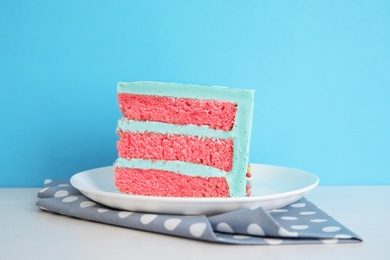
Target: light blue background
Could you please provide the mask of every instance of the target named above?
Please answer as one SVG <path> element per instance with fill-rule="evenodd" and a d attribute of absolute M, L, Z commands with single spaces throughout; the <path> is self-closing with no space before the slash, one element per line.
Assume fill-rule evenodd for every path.
<path fill-rule="evenodd" d="M 299 168 L 317 174 L 325 185 L 390 184 L 390 164 L 388 160 L 390 152 L 390 104 L 390 1 L 195 1 L 2 1 L 0 3 L 0 187 L 41 186 L 44 178 L 65 179 L 80 171 L 112 164 L 116 158 L 116 122 L 120 115 L 116 100 L 116 82 L 121 81 L 151 80 L 225 86 L 256 89 L 256 95 L 251 152 L 251 162 Z"/>

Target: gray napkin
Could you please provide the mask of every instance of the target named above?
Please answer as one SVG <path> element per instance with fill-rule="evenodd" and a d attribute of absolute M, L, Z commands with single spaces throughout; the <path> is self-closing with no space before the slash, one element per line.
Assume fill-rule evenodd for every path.
<path fill-rule="evenodd" d="M 123 211 L 107 207 L 90 200 L 73 187 L 66 181 L 59 181 L 45 180 L 45 186 L 38 194 L 37 206 L 43 210 L 86 220 L 163 234 L 217 243 L 234 244 L 274 245 L 285 244 L 312 244 L 345 243 L 362 242 L 361 238 L 304 198 L 288 206 L 268 212 L 260 208 L 247 208 L 207 217 L 203 215 L 195 216 L 170 215 Z"/>

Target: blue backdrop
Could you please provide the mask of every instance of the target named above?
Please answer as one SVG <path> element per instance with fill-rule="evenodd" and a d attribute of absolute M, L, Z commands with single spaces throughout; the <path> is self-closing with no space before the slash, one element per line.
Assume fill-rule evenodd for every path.
<path fill-rule="evenodd" d="M 40 186 L 45 178 L 65 179 L 80 171 L 112 164 L 116 158 L 116 123 L 120 115 L 116 100 L 116 82 L 121 81 L 151 80 L 256 89 L 254 120 L 251 148 L 251 162 L 284 166 L 302 169 L 317 174 L 323 185 L 390 184 L 390 164 L 388 160 L 390 152 L 390 104 L 390 1 L 384 1 L 208 1 L 204 0 L 184 1 L 15 1 L 1 0 L 0 5 L 0 187 Z"/>

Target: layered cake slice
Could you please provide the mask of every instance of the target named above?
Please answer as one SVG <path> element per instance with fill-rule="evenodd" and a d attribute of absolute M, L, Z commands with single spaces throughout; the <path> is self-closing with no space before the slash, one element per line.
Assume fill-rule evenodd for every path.
<path fill-rule="evenodd" d="M 117 96 L 120 110 L 124 116 L 118 121 L 117 132 L 119 139 L 117 143 L 118 157 L 114 165 L 115 171 L 115 184 L 119 191 L 123 193 L 152 196 L 189 197 L 239 197 L 250 196 L 250 173 L 247 173 L 253 108 L 254 91 L 221 87 L 211 87 L 173 83 L 145 82 L 119 82 L 117 88 Z"/>

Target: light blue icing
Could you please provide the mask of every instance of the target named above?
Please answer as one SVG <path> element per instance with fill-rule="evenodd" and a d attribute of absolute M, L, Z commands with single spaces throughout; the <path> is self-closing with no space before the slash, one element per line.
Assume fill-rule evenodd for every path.
<path fill-rule="evenodd" d="M 221 138 L 228 138 L 232 137 L 232 131 L 227 132 L 222 130 L 215 130 L 211 129 L 207 126 L 185 125 L 176 125 L 165 123 L 153 122 L 149 121 L 145 122 L 130 120 L 124 117 L 118 120 L 118 129 L 123 131 L 134 132 L 146 132 L 144 131 L 159 133 L 182 134 L 196 136 L 200 137 Z"/>
<path fill-rule="evenodd" d="M 223 171 L 216 168 L 193 163 L 178 161 L 168 161 L 154 160 L 132 159 L 129 160 L 124 158 L 119 157 L 115 163 L 115 167 L 137 168 L 144 169 L 158 169 L 162 170 L 169 171 L 194 177 L 198 176 L 203 177 L 226 177 L 227 173 Z"/>
<path fill-rule="evenodd" d="M 117 86 L 117 93 L 127 93 L 140 94 L 160 96 L 165 96 L 181 98 L 186 97 L 186 98 L 203 99 L 210 99 L 230 101 L 236 103 L 243 101 L 248 94 L 252 93 L 253 97 L 253 90 L 249 90 L 235 89 L 225 87 L 215 86 L 202 86 L 189 84 L 173 83 L 152 82 L 146 81 L 142 81 L 138 82 L 119 82 Z"/>
<path fill-rule="evenodd" d="M 141 81 L 139 82 L 119 82 L 117 86 L 117 93 L 126 93 L 141 94 L 159 96 L 167 96 L 180 98 L 211 99 L 227 101 L 232 102 L 237 104 L 237 109 L 235 121 L 233 128 L 230 132 L 224 132 L 228 137 L 233 138 L 234 147 L 233 158 L 233 166 L 231 171 L 227 173 L 226 179 L 229 187 L 231 197 L 241 197 L 246 196 L 246 174 L 249 158 L 249 151 L 252 123 L 252 119 L 254 99 L 254 90 L 234 89 L 216 86 L 211 87 L 174 83 L 166 83 Z M 133 126 L 134 121 L 119 120 L 118 125 L 122 130 L 135 131 L 142 131 L 154 129 L 158 132 L 171 131 L 175 133 L 187 134 L 196 133 L 197 136 L 201 136 L 225 138 L 223 131 L 210 129 L 206 130 L 207 126 L 197 127 L 192 125 L 186 126 L 178 126 L 174 125 L 168 126 L 166 124 L 154 122 L 138 122 Z M 199 165 L 204 170 L 201 172 L 206 172 L 211 167 Z"/>

